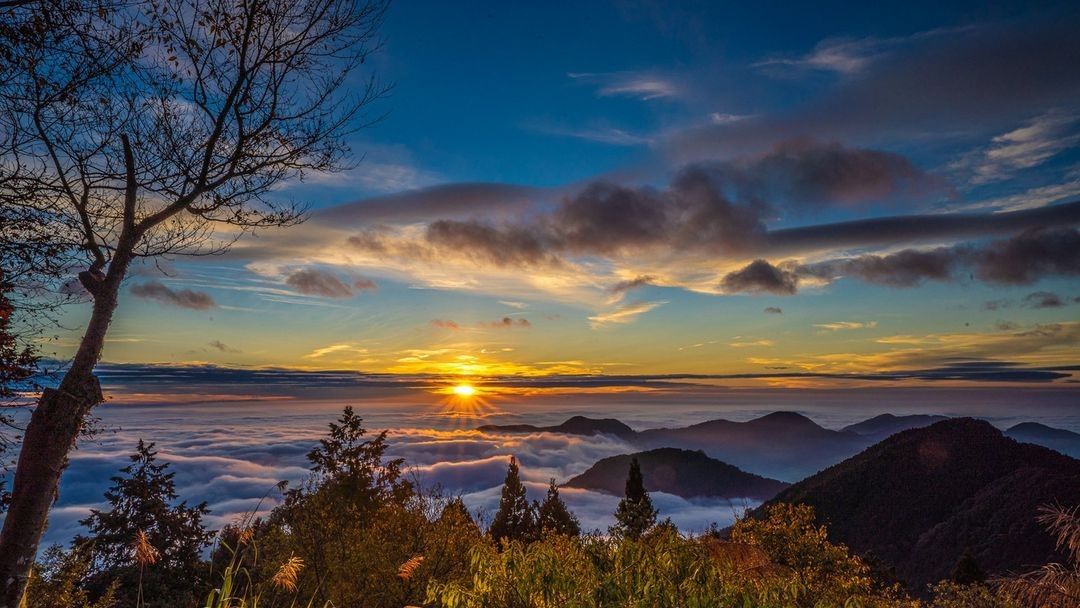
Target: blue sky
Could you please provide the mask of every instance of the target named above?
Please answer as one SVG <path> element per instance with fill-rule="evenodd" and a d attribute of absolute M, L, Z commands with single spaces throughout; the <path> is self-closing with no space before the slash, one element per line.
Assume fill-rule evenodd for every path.
<path fill-rule="evenodd" d="M 313 208 L 309 223 L 244 239 L 223 258 L 166 260 L 163 269 L 141 267 L 130 280 L 104 358 L 116 362 L 269 366 L 485 376 L 510 374 L 751 373 L 780 370 L 855 374 L 940 367 L 959 360 L 997 360 L 1037 369 L 1075 365 L 1080 263 L 1075 249 L 1080 195 L 1080 47 L 1073 34 L 1080 15 L 1070 3 L 707 3 L 595 2 L 574 4 L 399 2 L 393 4 L 384 23 L 385 46 L 355 75 L 357 87 L 373 74 L 394 88 L 370 113 L 379 120 L 352 138 L 357 167 L 336 175 L 310 175 L 276 192 Z M 61 358 L 72 349 L 88 310 L 72 307 L 54 349 Z M 837 222 L 900 218 L 846 229 Z M 940 217 L 969 218 L 935 229 Z M 801 240 L 777 230 L 802 228 Z"/>

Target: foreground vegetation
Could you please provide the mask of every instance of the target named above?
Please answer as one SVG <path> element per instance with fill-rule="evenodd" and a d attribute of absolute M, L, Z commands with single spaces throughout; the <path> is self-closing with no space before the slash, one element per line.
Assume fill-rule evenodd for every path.
<path fill-rule="evenodd" d="M 553 479 L 543 503 L 529 503 L 514 459 L 510 461 L 500 507 L 484 531 L 460 499 L 426 491 L 408 479 L 402 460 L 386 460 L 386 433 L 369 437 L 350 407 L 308 457 L 312 475 L 297 488 L 277 487 L 284 499 L 265 519 L 251 516 L 218 532 L 206 560 L 213 536 L 204 529 L 205 506 L 178 502 L 168 465 L 158 463 L 152 444 L 142 444 L 106 494 L 111 509 L 94 512 L 83 522 L 89 533 L 76 539 L 69 549 L 51 548 L 35 568 L 25 603 L 26 608 L 196 607 L 223 608 L 359 606 L 397 608 L 412 605 L 452 608 L 741 607 L 788 607 L 1003 608 L 1076 606 L 1080 585 L 1076 562 L 1080 551 L 1080 529 L 1076 510 L 1050 509 L 1041 516 L 1074 560 L 1068 565 L 1048 565 L 1039 572 L 989 582 L 970 557 L 961 558 L 953 577 L 913 597 L 879 568 L 827 539 L 827 530 L 815 523 L 813 511 L 805 505 L 776 504 L 759 517 L 743 517 L 730 530 L 685 537 L 669 521 L 659 521 L 635 461 L 628 474 L 626 493 L 610 531 L 581 534 L 580 524 L 562 501 Z"/>

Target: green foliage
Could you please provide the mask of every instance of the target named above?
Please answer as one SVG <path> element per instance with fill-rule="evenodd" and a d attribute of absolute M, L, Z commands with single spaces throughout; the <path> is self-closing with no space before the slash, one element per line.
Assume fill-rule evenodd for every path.
<path fill-rule="evenodd" d="M 770 562 L 787 570 L 788 576 L 798 591 L 798 606 L 841 605 L 847 598 L 869 596 L 874 588 L 868 566 L 856 557 L 851 555 L 846 547 L 828 542 L 826 528 L 815 523 L 814 510 L 809 506 L 779 503 L 768 506 L 764 519 L 746 518 L 739 520 L 732 528 L 731 541 L 760 547 L 768 555 Z"/>
<path fill-rule="evenodd" d="M 632 458 L 625 488 L 625 496 L 619 503 L 616 513 L 616 524 L 612 530 L 614 534 L 620 535 L 632 540 L 636 540 L 656 523 L 657 513 L 645 488 L 638 458 Z"/>
<path fill-rule="evenodd" d="M 533 507 L 526 498 L 526 490 L 520 479 L 518 465 L 515 457 L 511 457 L 502 489 L 500 503 L 488 531 L 491 537 L 497 545 L 503 541 L 529 541 L 535 539 L 537 535 L 537 527 L 536 514 Z"/>
<path fill-rule="evenodd" d="M 811 598 L 794 571 L 771 564 L 760 547 L 722 542 L 710 537 L 685 538 L 668 526 L 658 526 L 636 539 L 595 535 L 574 536 L 554 535 L 532 543 L 510 541 L 500 551 L 492 542 L 477 544 L 470 554 L 470 577 L 430 586 L 427 604 L 447 608 L 647 608 L 666 607 L 699 608 L 726 606 L 739 607 L 864 606 L 899 607 L 915 605 L 908 601 L 872 591 L 868 585 L 840 585 L 817 598 Z M 787 538 L 797 538 L 805 531 L 792 529 Z"/>
<path fill-rule="evenodd" d="M 189 606 L 205 583 L 201 552 L 209 543 L 213 535 L 205 529 L 203 519 L 209 512 L 205 502 L 190 508 L 185 501 L 174 505 L 177 499 L 173 472 L 167 472 L 168 463 L 158 463 L 154 444 L 147 444 L 140 440 L 136 452 L 130 456 L 131 463 L 121 470 L 122 475 L 112 478 L 113 484 L 104 496 L 111 507 L 107 510 L 94 509 L 81 523 L 88 528 L 88 535 L 77 537 L 73 544 L 88 553 L 91 572 L 86 586 L 99 595 L 115 580 L 119 583 L 116 594 L 122 605 L 133 605 L 141 587 L 144 598 L 153 598 L 143 604 L 147 606 Z M 157 557 L 156 562 L 139 567 L 133 547 L 140 532 L 144 534 Z"/>
<path fill-rule="evenodd" d="M 31 573 L 24 600 L 24 608 L 113 608 L 117 606 L 116 597 L 116 583 L 110 583 L 96 599 L 91 599 L 91 594 L 82 584 L 90 572 L 91 558 L 86 552 L 75 549 L 66 551 L 55 545 L 46 551 Z"/>
<path fill-rule="evenodd" d="M 573 536 L 578 536 L 581 532 L 580 524 L 577 518 L 570 511 L 559 495 L 559 491 L 554 478 L 552 478 L 544 500 L 536 509 L 537 513 L 538 527 L 542 535 L 559 534 Z"/>
<path fill-rule="evenodd" d="M 306 565 L 298 576 L 298 588 L 309 590 L 317 606 L 328 601 L 337 606 L 398 607 L 421 600 L 430 579 L 446 580 L 465 575 L 467 550 L 480 539 L 480 532 L 461 500 L 448 500 L 438 495 L 424 495 L 403 477 L 401 460 L 385 460 L 387 445 L 384 432 L 367 439 L 361 418 L 347 407 L 339 420 L 330 426 L 330 433 L 309 456 L 313 475 L 302 487 L 288 491 L 285 501 L 253 532 L 260 549 L 260 560 L 247 571 L 256 583 L 270 579 L 279 565 L 296 556 Z"/>

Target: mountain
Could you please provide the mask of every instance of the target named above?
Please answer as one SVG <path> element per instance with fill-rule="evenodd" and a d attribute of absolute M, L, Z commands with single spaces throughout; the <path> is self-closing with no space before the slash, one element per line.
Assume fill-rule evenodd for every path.
<path fill-rule="evenodd" d="M 830 537 L 863 554 L 869 553 L 895 568 L 897 576 L 919 592 L 928 584 L 946 577 L 965 550 L 969 550 L 984 570 L 992 574 L 1024 569 L 1065 558 L 1056 550 L 1054 539 L 1034 520 L 1039 506 L 1050 503 L 1080 505 L 1080 461 L 1043 447 L 1015 442 L 987 422 L 959 417 L 899 433 L 838 464 L 789 487 L 774 498 L 773 502 L 805 503 L 814 507 L 820 520 L 828 525 Z"/>
<path fill-rule="evenodd" d="M 858 452 L 871 444 L 871 440 L 852 432 L 825 429 L 803 415 L 792 412 L 776 412 L 745 422 L 735 422 L 721 419 L 709 421 L 681 428 L 664 428 L 641 431 L 632 439 L 634 443 L 645 448 L 667 447 L 672 446 L 693 450 L 701 450 L 710 456 L 745 470 L 786 481 L 801 479 Z"/>
<path fill-rule="evenodd" d="M 902 431 L 917 428 L 925 427 L 948 419 L 949 417 L 941 415 L 910 415 L 898 416 L 886 413 L 843 428 L 842 431 L 852 432 L 865 437 L 873 438 L 876 442 Z"/>
<path fill-rule="evenodd" d="M 575 416 L 558 425 L 550 426 L 538 426 L 525 424 L 515 425 L 484 425 L 476 429 L 485 432 L 529 433 L 542 432 L 550 432 L 583 435 L 606 434 L 626 438 L 634 436 L 635 432 L 631 427 L 616 419 L 597 419 L 580 416 Z"/>
<path fill-rule="evenodd" d="M 1005 435 L 1017 441 L 1040 445 L 1057 451 L 1075 458 L 1080 458 L 1080 434 L 1066 430 L 1050 427 L 1042 424 L 1031 422 L 1024 422 L 1011 427 L 1005 431 Z"/>
<path fill-rule="evenodd" d="M 786 483 L 745 472 L 731 465 L 709 457 L 702 452 L 672 448 L 662 448 L 642 452 L 605 458 L 597 462 L 583 473 L 569 480 L 564 486 L 588 489 L 619 495 L 623 494 L 631 459 L 636 457 L 640 465 L 647 490 L 664 492 L 687 498 L 703 497 L 769 499 L 788 486 Z"/>

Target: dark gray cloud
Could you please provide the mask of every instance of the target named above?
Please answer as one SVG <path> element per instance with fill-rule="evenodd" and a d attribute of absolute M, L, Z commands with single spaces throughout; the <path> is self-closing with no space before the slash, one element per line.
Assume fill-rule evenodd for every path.
<path fill-rule="evenodd" d="M 347 224 L 423 221 L 433 217 L 469 217 L 478 215 L 488 217 L 503 215 L 507 217 L 525 210 L 538 199 L 548 195 L 545 190 L 521 186 L 492 183 L 456 183 L 436 186 L 387 196 L 370 198 L 318 211 L 312 218 L 314 222 L 336 226 Z"/>
<path fill-rule="evenodd" d="M 968 271 L 972 277 L 994 284 L 1015 285 L 1030 284 L 1048 276 L 1080 276 L 1080 230 L 1064 228 L 1029 229 L 1011 238 L 992 241 L 985 243 L 967 243 L 927 250 L 905 250 L 885 256 L 869 255 L 833 260 L 802 266 L 796 269 L 796 275 L 830 280 L 849 275 L 869 282 L 898 287 L 913 287 L 927 280 L 952 281 L 961 270 Z M 999 300 L 983 304 L 988 311 L 1008 306 L 1008 302 Z"/>
<path fill-rule="evenodd" d="M 999 213 L 917 214 L 832 223 L 769 231 L 754 250 L 769 255 L 785 255 L 817 250 L 939 241 L 943 239 L 979 238 L 988 236 L 1013 234 L 1030 229 L 1080 224 L 1080 200 L 1041 208 Z"/>
<path fill-rule="evenodd" d="M 136 297 L 153 300 L 173 306 L 195 310 L 207 310 L 217 306 L 212 297 L 206 293 L 187 289 L 173 290 L 157 280 L 131 286 L 130 293 Z"/>
<path fill-rule="evenodd" d="M 520 226 L 494 226 L 476 221 L 438 220 L 428 225 L 426 239 L 429 244 L 470 257 L 476 261 L 502 267 L 509 266 L 556 266 L 561 263 L 556 255 L 549 251 L 550 247 L 540 235 L 540 231 Z"/>
<path fill-rule="evenodd" d="M 926 173 L 902 155 L 880 150 L 846 147 L 837 142 L 825 142 L 802 138 L 779 142 L 767 153 L 759 157 L 722 165 L 720 170 L 742 193 L 740 198 L 769 200 L 813 206 L 837 205 L 842 206 L 860 205 L 871 202 L 925 201 L 932 197 L 951 195 L 951 190 L 943 178 Z"/>
<path fill-rule="evenodd" d="M 1024 299 L 1025 305 L 1034 308 L 1057 308 L 1062 307 L 1064 303 L 1060 296 L 1051 292 L 1041 291 L 1029 294 Z"/>
<path fill-rule="evenodd" d="M 667 251 L 700 251 L 723 254 L 738 254 L 760 247 L 766 236 L 764 220 L 781 211 L 833 205 L 851 205 L 944 192 L 942 181 L 927 174 L 899 155 L 870 149 L 849 148 L 836 143 L 803 139 L 779 144 L 768 154 L 735 162 L 694 165 L 681 170 L 665 188 L 594 182 L 565 197 L 550 213 L 536 214 L 525 222 L 494 221 L 475 219 L 441 219 L 428 224 L 422 243 L 390 243 L 386 228 L 372 227 L 349 238 L 350 245 L 377 255 L 405 255 L 430 261 L 448 252 L 482 263 L 503 267 L 560 266 L 562 254 L 609 256 L 655 249 Z"/>
<path fill-rule="evenodd" d="M 950 281 L 956 265 L 956 249 L 947 247 L 921 251 L 910 249 L 887 255 L 865 255 L 853 258 L 832 261 L 800 267 L 798 271 L 800 275 L 831 280 L 840 276 L 855 276 L 863 281 L 896 287 L 914 287 L 927 280 Z"/>
<path fill-rule="evenodd" d="M 976 272 L 978 277 L 989 282 L 1004 284 L 1029 284 L 1045 276 L 1080 276 L 1080 231 L 1074 228 L 1054 228 L 1052 229 L 1028 230 L 1011 239 L 995 242 L 974 253 Z"/>
<path fill-rule="evenodd" d="M 763 312 L 767 314 L 783 314 L 782 308 L 771 306 L 765 308 Z"/>
<path fill-rule="evenodd" d="M 306 295 L 312 295 L 330 298 L 345 298 L 353 296 L 353 290 L 340 279 L 332 274 L 313 268 L 296 270 L 286 278 L 285 283 L 300 293 Z"/>
<path fill-rule="evenodd" d="M 762 259 L 758 259 L 739 270 L 726 274 L 722 280 L 720 286 L 727 293 L 770 293 L 780 295 L 792 295 L 796 293 L 798 278 L 794 273 L 777 267 Z"/>

